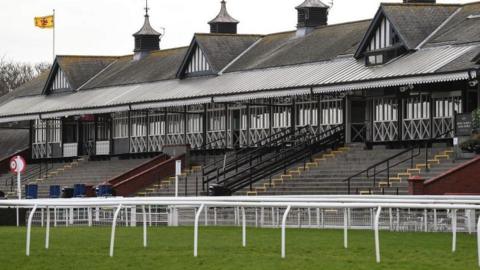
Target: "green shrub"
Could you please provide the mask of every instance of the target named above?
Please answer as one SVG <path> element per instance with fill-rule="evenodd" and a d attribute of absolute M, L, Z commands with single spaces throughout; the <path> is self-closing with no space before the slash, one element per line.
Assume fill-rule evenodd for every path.
<path fill-rule="evenodd" d="M 480 130 L 480 107 L 472 112 L 472 121 L 473 129 L 477 131 Z"/>
<path fill-rule="evenodd" d="M 460 146 L 460 147 L 463 151 L 475 153 L 480 154 L 480 134 L 476 134 L 472 136 L 472 138 L 467 141 L 463 142 Z"/>

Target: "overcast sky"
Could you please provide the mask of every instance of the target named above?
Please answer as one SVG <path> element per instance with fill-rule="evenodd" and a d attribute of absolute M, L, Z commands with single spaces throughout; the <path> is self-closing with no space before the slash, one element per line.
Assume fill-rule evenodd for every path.
<path fill-rule="evenodd" d="M 0 57 L 18 61 L 33 62 L 52 61 L 52 30 L 35 28 L 33 17 L 52 14 L 52 8 L 56 10 L 56 54 L 79 55 L 121 55 L 130 54 L 133 49 L 133 34 L 143 25 L 144 0 L 0 0 L 0 17 L 3 23 L 0 23 Z M 152 27 L 160 31 L 163 26 L 167 31 L 161 43 L 161 48 L 168 48 L 186 46 L 190 43 L 193 33 L 210 31 L 207 22 L 215 17 L 220 7 L 220 0 L 149 0 Z M 296 24 L 296 10 L 293 8 L 304 0 L 227 0 L 228 10 L 233 17 L 240 21 L 238 33 L 248 33 L 263 34 L 293 30 Z M 372 18 L 378 8 L 380 2 L 401 2 L 401 0 L 335 0 L 329 16 L 329 24 Z M 472 2 L 472 0 L 437 0 L 438 3 L 461 3 Z"/>

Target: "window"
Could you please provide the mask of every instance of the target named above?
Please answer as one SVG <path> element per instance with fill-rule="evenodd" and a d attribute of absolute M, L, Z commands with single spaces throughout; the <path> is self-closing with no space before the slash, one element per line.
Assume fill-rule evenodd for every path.
<path fill-rule="evenodd" d="M 147 125 L 146 120 L 147 122 L 146 113 L 144 112 L 131 112 L 131 137 L 142 137 L 147 135 Z"/>
<path fill-rule="evenodd" d="M 120 113 L 117 113 L 113 114 L 113 124 L 114 128 L 113 133 L 113 138 L 116 139 L 128 138 L 129 134 L 128 127 L 128 112 L 124 112 Z"/>
<path fill-rule="evenodd" d="M 384 58 L 382 54 L 378 54 L 376 55 L 372 55 L 368 56 L 367 61 L 367 65 L 380 65 L 384 63 Z"/>
<path fill-rule="evenodd" d="M 34 144 L 40 144 L 48 142 L 51 143 L 61 143 L 61 122 L 58 118 L 54 120 L 35 120 L 33 127 L 34 128 L 33 141 Z"/>
<path fill-rule="evenodd" d="M 110 123 L 109 118 L 104 116 L 101 116 L 97 118 L 97 141 L 105 141 L 110 140 Z"/>

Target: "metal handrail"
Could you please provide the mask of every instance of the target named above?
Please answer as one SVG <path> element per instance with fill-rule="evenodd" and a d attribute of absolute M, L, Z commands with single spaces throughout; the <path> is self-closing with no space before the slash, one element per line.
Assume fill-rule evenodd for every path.
<path fill-rule="evenodd" d="M 307 160 L 311 161 L 313 155 L 312 144 L 305 142 L 297 147 L 298 151 L 292 152 L 292 148 L 285 148 L 280 152 L 277 155 L 278 158 L 275 158 L 268 163 L 267 162 L 255 166 L 245 170 L 245 172 L 250 172 L 243 178 L 247 180 L 241 181 L 237 181 L 232 184 L 227 184 L 230 190 L 234 192 L 239 190 L 245 187 L 250 185 L 250 189 L 252 189 L 252 184 L 260 180 L 270 176 L 282 170 L 286 171 L 287 168 L 293 164 L 302 161 L 305 168 Z M 339 140 L 327 141 L 329 142 L 322 141 L 323 150 L 329 147 L 333 144 L 338 143 Z M 331 138 L 325 138 L 326 140 Z M 343 136 L 343 130 L 342 133 Z"/>
<path fill-rule="evenodd" d="M 226 162 L 226 156 L 222 168 L 217 167 L 206 172 L 203 172 L 204 178 L 204 185 L 216 179 L 218 182 L 220 175 L 224 175 L 234 170 L 238 170 L 238 168 L 247 164 L 260 157 L 260 160 L 266 151 L 268 153 L 272 151 L 270 149 L 281 147 L 285 143 L 289 142 L 291 140 L 287 140 L 292 136 L 296 137 L 297 133 L 301 133 L 309 127 L 308 126 L 300 127 L 296 129 L 294 134 L 292 135 L 290 131 L 273 140 L 270 140 L 270 145 L 263 145 L 259 147 L 252 149 L 242 149 L 234 156 L 233 160 Z M 217 172 L 214 176 L 207 177 L 211 174 Z M 242 153 L 245 152 L 245 154 Z"/>
<path fill-rule="evenodd" d="M 347 178 L 342 182 L 347 182 L 347 186 L 348 194 L 351 194 L 351 182 L 353 178 L 360 176 L 366 173 L 368 181 L 373 176 L 373 183 L 372 187 L 375 187 L 376 183 L 376 176 L 382 173 L 387 172 L 387 182 L 390 187 L 390 170 L 395 167 L 408 161 L 412 162 L 411 163 L 411 168 L 413 168 L 413 162 L 415 158 L 421 155 L 421 149 L 425 147 L 425 162 L 426 170 L 429 170 L 428 163 L 428 151 L 433 148 L 428 146 L 435 140 L 440 139 L 446 135 L 454 131 L 454 129 L 450 129 L 450 130 L 438 135 L 434 138 L 430 138 L 423 142 L 424 146 L 418 144 L 407 149 L 390 157 L 370 166 L 366 169 Z M 390 162 L 395 159 L 409 152 L 412 154 L 407 158 L 392 165 Z M 387 167 L 381 170 L 377 170 L 378 167 L 385 164 Z M 415 155 L 413 151 L 418 148 L 418 151 Z M 373 175 L 369 175 L 371 170 L 373 170 Z"/>
<path fill-rule="evenodd" d="M 256 156 L 250 156 L 248 160 L 240 164 L 235 168 L 228 171 L 226 173 L 234 171 L 234 174 L 227 177 L 221 180 L 217 178 L 211 178 L 209 182 L 213 180 L 218 179 L 217 184 L 222 185 L 234 192 L 239 190 L 249 185 L 252 189 L 252 184 L 279 171 L 287 169 L 290 165 L 303 160 L 305 166 L 308 158 L 310 162 L 315 151 L 320 147 L 324 149 L 339 143 L 344 132 L 343 126 L 338 126 L 317 134 L 313 134 L 313 132 L 309 132 L 301 134 L 295 134 L 291 141 L 286 141 L 274 150 L 264 153 L 260 153 Z M 253 164 L 252 160 L 260 160 Z"/>
<path fill-rule="evenodd" d="M 266 146 L 262 143 L 267 142 L 272 143 L 282 139 L 286 136 L 288 136 L 291 131 L 290 129 L 286 130 L 283 130 L 276 132 L 273 134 L 256 142 L 256 144 L 262 144 L 262 146 Z M 245 152 L 251 151 L 251 149 L 249 148 L 243 148 L 241 149 L 235 150 L 233 154 L 231 156 L 237 157 Z M 217 165 L 218 163 L 223 162 L 223 158 L 222 160 L 216 160 L 204 166 L 205 170 L 209 168 Z M 281 137 L 277 136 L 281 135 Z"/>

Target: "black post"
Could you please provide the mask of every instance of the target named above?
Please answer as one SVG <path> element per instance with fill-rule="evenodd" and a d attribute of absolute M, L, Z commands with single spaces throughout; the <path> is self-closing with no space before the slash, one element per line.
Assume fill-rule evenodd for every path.
<path fill-rule="evenodd" d="M 185 178 L 185 192 L 184 190 L 185 194 L 185 198 L 186 197 L 188 196 L 187 192 L 187 188 L 188 176 L 187 175 L 183 178 Z"/>
<path fill-rule="evenodd" d="M 188 120 L 188 115 L 187 117 L 188 110 L 187 106 L 184 106 L 184 144 L 187 145 L 188 143 L 187 135 L 188 133 L 188 122 L 187 124 Z M 192 147 L 191 145 L 190 147 Z"/>
<path fill-rule="evenodd" d="M 410 157 L 411 161 L 411 167 L 413 170 L 414 164 L 414 153 L 415 147 L 412 147 L 411 150 L 411 159 Z"/>
<path fill-rule="evenodd" d="M 195 186 L 195 192 L 197 198 L 198 196 L 198 175 L 196 175 Z"/>
<path fill-rule="evenodd" d="M 425 167 L 427 172 L 429 171 L 428 156 L 429 156 L 428 153 L 428 141 L 426 141 L 425 144 Z"/>
<path fill-rule="evenodd" d="M 387 160 L 387 181 L 389 188 L 390 186 L 390 162 L 391 161 Z"/>

